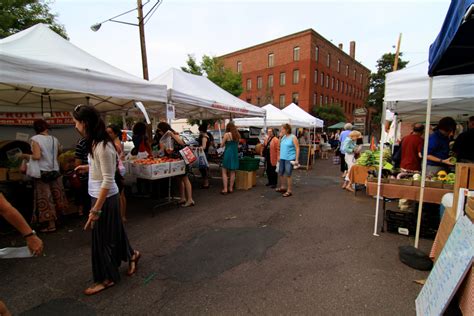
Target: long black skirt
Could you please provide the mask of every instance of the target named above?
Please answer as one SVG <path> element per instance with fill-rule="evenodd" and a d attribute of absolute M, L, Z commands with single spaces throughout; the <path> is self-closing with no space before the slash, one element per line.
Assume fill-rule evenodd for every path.
<path fill-rule="evenodd" d="M 106 280 L 117 282 L 120 280 L 119 268 L 122 261 L 126 262 L 130 260 L 135 251 L 131 247 L 121 219 L 119 205 L 119 194 L 115 195 L 107 198 L 102 208 L 102 213 L 98 220 L 96 221 L 92 230 L 92 265 L 94 282 L 100 283 Z M 97 199 L 92 197 L 92 205 L 94 205 Z"/>

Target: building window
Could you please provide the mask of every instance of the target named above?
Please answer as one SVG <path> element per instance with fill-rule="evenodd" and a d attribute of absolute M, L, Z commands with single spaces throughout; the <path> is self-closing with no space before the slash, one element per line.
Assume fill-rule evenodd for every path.
<path fill-rule="evenodd" d="M 293 50 L 293 60 L 295 61 L 299 61 L 300 59 L 300 47 L 296 46 L 298 47 L 294 47 Z"/>
<path fill-rule="evenodd" d="M 251 98 L 247 98 L 246 101 L 246 102 L 251 104 L 252 99 Z"/>
<path fill-rule="evenodd" d="M 242 63 L 241 61 L 237 61 L 237 72 L 240 73 L 242 72 Z"/>
<path fill-rule="evenodd" d="M 326 62 L 328 68 L 329 66 L 330 68 L 331 62 L 331 56 L 328 52 L 327 57 L 327 64 Z"/>
<path fill-rule="evenodd" d="M 331 97 L 331 104 L 334 104 L 334 99 L 335 98 Z"/>
<path fill-rule="evenodd" d="M 271 53 L 269 54 L 268 55 L 268 66 L 269 68 L 274 66 L 274 55 L 275 54 Z"/>
<path fill-rule="evenodd" d="M 283 94 L 282 93 L 279 97 L 279 107 L 282 108 L 286 106 L 285 95 Z"/>
<path fill-rule="evenodd" d="M 296 104 L 298 104 L 299 100 L 299 94 L 297 93 L 293 93 L 292 96 L 292 102 Z"/>
<path fill-rule="evenodd" d="M 340 73 L 340 67 L 341 63 L 340 59 L 338 59 L 337 64 L 337 72 Z"/>
<path fill-rule="evenodd" d="M 250 91 L 252 88 L 252 81 L 251 79 L 247 79 L 247 83 L 246 85 L 247 91 Z"/>
<path fill-rule="evenodd" d="M 323 105 L 323 95 L 320 95 L 320 97 L 319 104 L 322 105 Z"/>
<path fill-rule="evenodd" d="M 362 79 L 363 77 L 362 72 L 359 76 L 359 83 L 363 84 L 362 83 Z"/>
<path fill-rule="evenodd" d="M 331 89 L 334 90 L 334 83 L 335 79 L 333 76 L 331 79 Z"/>
<path fill-rule="evenodd" d="M 336 79 L 336 91 L 339 92 L 339 81 L 340 80 Z"/>
<path fill-rule="evenodd" d="M 317 93 L 314 93 L 313 96 L 313 106 L 316 106 L 317 104 Z"/>
<path fill-rule="evenodd" d="M 283 71 L 281 74 L 280 72 L 280 86 L 284 86 L 286 83 L 286 75 Z"/>
<path fill-rule="evenodd" d="M 319 48 L 317 45 L 315 48 L 315 61 L 318 62 L 319 62 Z"/>
<path fill-rule="evenodd" d="M 346 65 L 346 69 L 345 74 L 347 77 L 349 74 L 349 67 L 350 66 Z"/>
<path fill-rule="evenodd" d="M 261 76 L 258 76 L 257 79 L 257 89 L 260 90 L 261 90 L 263 85 L 263 81 Z"/>
<path fill-rule="evenodd" d="M 324 85 L 324 74 L 325 73 L 321 72 L 320 79 L 320 84 L 322 88 Z"/>
<path fill-rule="evenodd" d="M 329 75 L 326 75 L 326 88 L 329 88 Z"/>
<path fill-rule="evenodd" d="M 293 84 L 298 84 L 299 82 L 299 71 L 300 70 L 296 69 L 293 72 Z"/>
<path fill-rule="evenodd" d="M 343 94 L 344 92 L 344 83 L 345 82 L 341 81 L 341 88 L 340 90 Z"/>
<path fill-rule="evenodd" d="M 318 72 L 316 69 L 314 72 L 314 83 L 317 84 L 318 80 Z"/>
<path fill-rule="evenodd" d="M 273 88 L 274 82 L 273 78 L 273 74 L 269 74 L 271 75 L 268 75 L 268 85 L 267 83 L 268 88 Z"/>
<path fill-rule="evenodd" d="M 356 80 L 356 71 L 354 68 L 353 73 L 353 79 Z"/>
<path fill-rule="evenodd" d="M 325 103 L 327 106 L 328 102 L 328 96 L 325 96 Z"/>

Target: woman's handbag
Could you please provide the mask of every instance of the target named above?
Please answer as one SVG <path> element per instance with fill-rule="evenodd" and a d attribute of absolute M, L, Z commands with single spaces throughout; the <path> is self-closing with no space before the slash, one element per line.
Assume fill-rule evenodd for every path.
<path fill-rule="evenodd" d="M 199 148 L 197 152 L 198 154 L 198 165 L 199 169 L 205 169 L 209 167 L 209 164 L 207 158 L 203 149 Z"/>
<path fill-rule="evenodd" d="M 57 179 L 61 176 L 61 173 L 58 171 L 54 170 L 51 171 L 43 171 L 39 172 L 41 173 L 40 177 L 43 182 L 48 183 L 53 181 Z M 53 136 L 51 136 L 52 138 L 52 148 L 53 166 L 53 170 L 54 168 L 55 164 L 54 163 L 55 159 L 55 155 L 54 146 L 55 140 Z"/>

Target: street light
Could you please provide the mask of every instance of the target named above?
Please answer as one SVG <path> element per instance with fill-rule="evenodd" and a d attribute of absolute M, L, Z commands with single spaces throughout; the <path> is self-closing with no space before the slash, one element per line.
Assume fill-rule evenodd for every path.
<path fill-rule="evenodd" d="M 143 77 L 145 80 L 149 80 L 147 58 L 145 40 L 145 36 L 144 25 L 148 22 L 151 17 L 156 11 L 161 4 L 163 0 L 157 0 L 155 4 L 151 8 L 144 16 L 143 13 L 143 7 L 152 0 L 148 0 L 146 3 L 142 4 L 142 0 L 137 0 L 137 8 L 132 9 L 99 23 L 94 24 L 89 28 L 93 31 L 96 32 L 101 28 L 102 24 L 109 21 L 129 25 L 138 26 L 139 30 L 140 41 L 142 62 L 143 73 Z M 115 19 L 131 12 L 137 10 L 138 16 L 138 24 L 117 20 Z"/>

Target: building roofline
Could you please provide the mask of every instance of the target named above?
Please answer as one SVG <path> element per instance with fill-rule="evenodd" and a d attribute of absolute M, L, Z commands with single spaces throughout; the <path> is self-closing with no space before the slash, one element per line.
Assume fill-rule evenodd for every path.
<path fill-rule="evenodd" d="M 224 55 L 218 56 L 218 58 L 225 58 L 233 56 L 242 53 L 246 51 L 252 50 L 260 48 L 292 38 L 297 37 L 306 33 L 311 33 L 321 39 L 327 44 L 332 46 L 351 59 L 356 63 L 371 73 L 371 70 L 355 59 L 353 58 L 347 53 L 318 33 L 314 29 L 310 28 L 305 30 L 294 33 L 281 37 L 268 41 L 255 45 L 251 46 L 232 52 L 228 53 Z"/>

